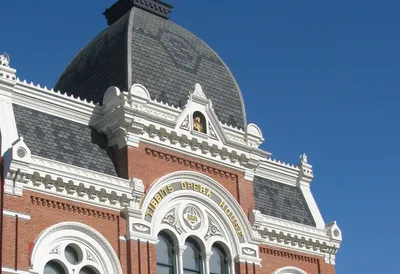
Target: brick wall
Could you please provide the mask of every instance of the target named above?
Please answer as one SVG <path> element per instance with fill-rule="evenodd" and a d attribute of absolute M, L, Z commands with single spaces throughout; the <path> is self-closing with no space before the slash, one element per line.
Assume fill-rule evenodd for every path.
<path fill-rule="evenodd" d="M 10 216 L 4 216 L 2 240 L 3 240 L 3 266 L 6 267 L 27 270 L 30 264 L 30 254 L 35 240 L 42 231 L 55 224 L 68 221 L 84 223 L 93 228 L 103 235 L 110 243 L 119 257 L 123 268 L 126 268 L 126 257 L 125 243 L 119 240 L 119 236 L 125 234 L 126 225 L 124 219 L 120 217 L 119 212 L 104 209 L 82 203 L 71 201 L 26 190 L 24 190 L 22 197 L 9 195 L 5 195 L 4 200 L 4 208 L 8 210 L 30 215 L 31 219 L 27 220 Z"/>
<path fill-rule="evenodd" d="M 325 263 L 323 257 L 315 256 L 280 248 L 262 245 L 260 247 L 260 256 L 262 260 L 262 268 L 257 267 L 256 274 L 270 274 L 279 269 L 283 267 L 292 266 L 297 267 L 303 270 L 309 274 L 335 274 L 335 269 L 333 265 L 329 265 Z"/>
<path fill-rule="evenodd" d="M 1 235 L 3 235 L 3 192 L 4 184 L 3 175 L 4 169 L 3 164 L 3 160 L 1 156 L 1 146 L 2 142 L 1 137 L 1 131 L 0 134 L 0 270 L 2 266 L 2 255 L 3 253 L 2 248 L 3 244 L 2 243 L 2 239 Z"/>
<path fill-rule="evenodd" d="M 119 169 L 119 174 L 127 178 L 133 177 L 142 179 L 146 190 L 150 187 L 152 183 L 161 177 L 172 172 L 186 170 L 195 171 L 206 175 L 217 181 L 231 193 L 239 203 L 246 214 L 254 208 L 254 198 L 252 182 L 244 179 L 244 173 L 228 168 L 192 157 L 191 157 L 162 148 L 150 145 L 141 144 L 138 148 L 135 147 L 123 148 L 119 150 L 115 148 L 113 150 L 114 156 L 120 155 L 123 157 L 117 159 L 116 165 Z M 118 163 L 127 157 L 128 164 Z"/>

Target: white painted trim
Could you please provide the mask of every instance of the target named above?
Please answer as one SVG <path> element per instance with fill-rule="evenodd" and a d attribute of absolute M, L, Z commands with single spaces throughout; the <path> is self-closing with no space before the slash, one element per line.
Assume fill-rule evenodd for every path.
<path fill-rule="evenodd" d="M 32 265 L 32 270 L 36 272 L 41 273 L 45 265 L 49 260 L 56 259 L 63 261 L 62 252 L 59 250 L 70 244 L 75 244 L 85 250 L 90 252 L 93 258 L 94 265 L 101 273 L 122 274 L 122 269 L 118 257 L 113 248 L 106 238 L 99 233 L 99 232 L 87 225 L 75 222 L 63 222 L 49 227 L 42 232 L 35 241 L 34 247 L 32 251 L 31 259 Z M 92 265 L 88 256 L 85 256 L 84 261 L 82 261 L 81 265 Z M 55 247 L 55 252 L 49 252 Z"/>
<path fill-rule="evenodd" d="M 305 271 L 297 267 L 292 266 L 288 266 L 279 269 L 273 272 L 273 274 L 308 274 Z"/>
<path fill-rule="evenodd" d="M 135 180 L 131 181 L 70 165 L 36 156 L 32 156 L 27 153 L 24 159 L 18 159 L 17 153 L 13 153 L 14 155 L 5 179 L 5 192 L 16 195 L 21 195 L 24 188 L 69 200 L 76 201 L 109 209 L 115 210 L 119 210 L 126 206 L 129 206 L 132 200 L 141 198 L 142 192 L 133 193 L 133 187 L 137 184 Z M 24 146 L 22 139 L 13 147 L 13 151 L 18 149 Z M 26 151 L 29 152 L 29 148 L 24 147 Z"/>
<path fill-rule="evenodd" d="M 11 148 L 13 143 L 18 139 L 18 134 L 14 114 L 12 104 L 10 99 L 0 94 L 0 132 L 1 136 L 0 141 L 1 141 L 0 146 L 0 156 L 3 156 L 9 148 Z"/>
<path fill-rule="evenodd" d="M 59 91 L 50 90 L 45 87 L 43 88 L 39 85 L 35 86 L 33 83 L 29 84 L 18 80 L 17 83 L 13 90 L 12 97 L 13 103 L 14 103 L 38 110 L 42 112 L 46 113 L 69 120 L 88 125 L 91 120 L 97 120 L 99 112 L 95 110 L 100 107 L 89 102 L 69 96 L 65 93 L 63 94 Z"/>
<path fill-rule="evenodd" d="M 318 207 L 316 203 L 312 193 L 310 189 L 310 184 L 308 183 L 304 183 L 306 184 L 300 184 L 299 188 L 302 192 L 302 193 L 314 220 L 316 224 L 316 227 L 320 229 L 324 229 L 325 227 L 325 223 Z"/>
<path fill-rule="evenodd" d="M 25 220 L 30 220 L 30 215 L 26 214 L 20 213 L 13 211 L 5 209 L 3 209 L 3 215 L 13 217 L 19 216 L 17 217 Z"/>
<path fill-rule="evenodd" d="M 327 262 L 328 263 L 335 264 L 335 255 L 340 247 L 342 237 L 340 230 L 335 222 L 327 225 L 322 229 L 288 221 L 270 216 L 264 215 L 257 210 L 253 210 L 250 215 L 250 219 L 254 229 L 263 244 L 270 245 L 319 256 L 324 256 Z M 336 237 L 334 231 L 337 230 L 338 235 Z"/>
<path fill-rule="evenodd" d="M 11 268 L 3 267 L 2 268 L 2 273 L 9 274 L 34 274 L 35 272 L 26 271 L 22 270 L 16 270 Z"/>
<path fill-rule="evenodd" d="M 190 171 L 179 171 L 168 174 L 154 182 L 148 190 L 141 204 L 141 214 L 126 212 L 124 215 L 128 216 L 127 229 L 130 233 L 130 238 L 151 238 L 155 239 L 161 230 L 169 231 L 179 246 L 183 246 L 187 237 L 195 235 L 202 245 L 205 252 L 210 252 L 212 244 L 217 241 L 226 245 L 232 256 L 237 261 L 244 261 L 253 262 L 258 266 L 261 261 L 258 255 L 258 244 L 261 239 L 256 239 L 249 222 L 243 210 L 234 197 L 221 185 L 213 179 L 201 173 Z M 192 190 L 176 189 L 163 198 L 153 213 L 151 220 L 145 216 L 148 205 L 156 194 L 162 189 L 170 184 L 179 184 L 182 182 L 191 182 L 202 185 L 214 195 L 214 199 L 203 194 Z M 184 220 L 185 210 L 188 206 L 197 208 L 197 212 L 201 215 L 199 227 L 194 230 L 187 225 Z M 220 234 L 207 238 L 206 236 L 215 224 L 218 228 Z M 230 217 L 233 216 L 238 223 L 243 237 L 238 237 L 237 231 Z M 166 216 L 172 214 L 176 220 L 176 226 L 165 220 Z M 134 224 L 144 226 L 143 232 L 133 230 Z M 222 208 L 219 203 L 222 201 L 227 205 Z M 227 209 L 233 213 L 228 216 L 226 212 Z"/>

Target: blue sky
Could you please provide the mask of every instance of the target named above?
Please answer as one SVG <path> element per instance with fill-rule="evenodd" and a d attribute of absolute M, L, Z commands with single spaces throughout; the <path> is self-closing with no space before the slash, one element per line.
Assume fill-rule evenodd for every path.
<path fill-rule="evenodd" d="M 299 154 L 306 152 L 315 172 L 312 190 L 326 222 L 337 220 L 345 239 L 337 257 L 337 273 L 395 273 L 399 240 L 396 229 L 400 226 L 398 193 L 400 189 L 398 175 L 400 150 L 398 143 L 400 139 L 399 119 L 400 21 L 398 1 L 315 1 L 274 0 L 266 1 L 195 1 L 169 0 L 174 6 L 171 19 L 193 32 L 214 48 L 229 66 L 240 86 L 245 100 L 248 121 L 259 125 L 266 140 L 262 148 L 273 153 L 274 157 L 292 163 L 297 163 Z M 42 0 L 38 1 L 5 1 L 1 5 L 3 23 L 0 32 L 0 52 L 7 52 L 11 58 L 11 63 L 20 78 L 52 87 L 60 74 L 79 49 L 107 26 L 102 13 L 114 0 L 56 1 Z"/>

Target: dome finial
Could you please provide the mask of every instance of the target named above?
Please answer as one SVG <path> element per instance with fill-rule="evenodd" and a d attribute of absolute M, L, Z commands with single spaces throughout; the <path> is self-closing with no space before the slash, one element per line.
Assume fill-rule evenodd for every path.
<path fill-rule="evenodd" d="M 172 6 L 159 0 L 143 0 L 139 1 L 135 0 L 119 0 L 109 8 L 103 13 L 107 20 L 108 25 L 110 25 L 116 21 L 122 16 L 132 9 L 133 7 L 137 7 L 151 13 L 166 19 L 169 19 L 169 15 L 171 11 Z"/>
<path fill-rule="evenodd" d="M 10 59 L 8 55 L 9 54 L 3 53 L 1 54 L 0 55 L 0 66 L 10 67 L 9 66 Z"/>

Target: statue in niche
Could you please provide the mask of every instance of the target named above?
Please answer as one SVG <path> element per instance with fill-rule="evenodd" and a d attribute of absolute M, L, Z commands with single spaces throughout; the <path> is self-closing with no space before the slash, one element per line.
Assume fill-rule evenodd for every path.
<path fill-rule="evenodd" d="M 206 133 L 205 118 L 203 114 L 201 112 L 197 111 L 193 114 L 193 130 L 203 133 Z"/>

